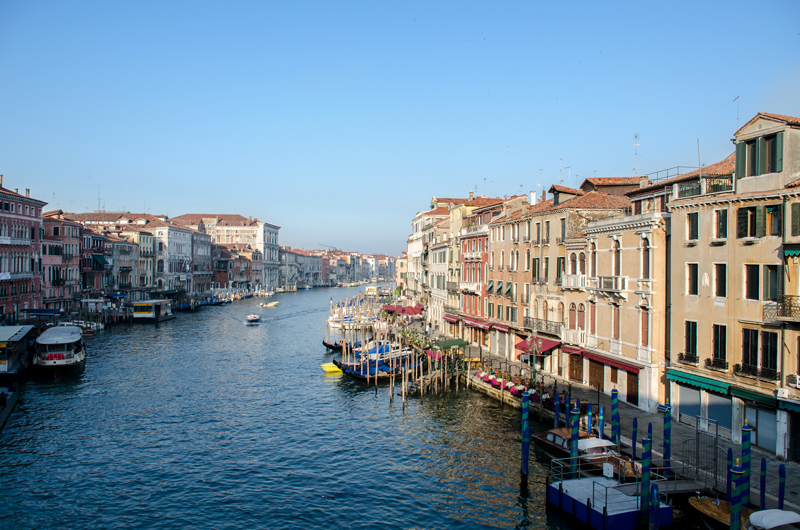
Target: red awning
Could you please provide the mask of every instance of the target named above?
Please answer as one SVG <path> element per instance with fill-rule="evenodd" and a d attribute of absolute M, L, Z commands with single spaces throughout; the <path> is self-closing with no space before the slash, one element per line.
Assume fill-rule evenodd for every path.
<path fill-rule="evenodd" d="M 492 324 L 492 328 L 502 332 L 507 332 L 509 331 L 509 327 L 504 325 L 496 324 Z"/>
<path fill-rule="evenodd" d="M 395 312 L 396 310 L 396 306 L 394 305 L 384 305 L 382 309 L 387 312 Z"/>
<path fill-rule="evenodd" d="M 640 368 L 615 359 L 613 359 L 592 353 L 584 351 L 583 356 L 589 359 L 636 374 L 638 375 Z"/>
<path fill-rule="evenodd" d="M 458 323 L 459 319 L 459 318 L 449 315 L 445 315 L 443 316 L 443 320 L 444 320 L 451 323 Z"/>
<path fill-rule="evenodd" d="M 541 340 L 542 345 L 539 354 L 544 354 L 561 345 L 558 341 L 537 337 L 530 341 L 530 345 L 529 347 L 527 339 L 516 343 L 516 349 L 519 349 L 527 353 L 532 353 L 535 348 L 538 341 Z"/>
<path fill-rule="evenodd" d="M 567 346 L 562 346 L 562 352 L 572 354 L 582 354 L 583 350 L 579 348 L 575 347 Z"/>
<path fill-rule="evenodd" d="M 486 331 L 491 328 L 491 324 L 475 319 L 467 318 L 462 319 L 465 324 L 469 326 L 478 328 Z"/>

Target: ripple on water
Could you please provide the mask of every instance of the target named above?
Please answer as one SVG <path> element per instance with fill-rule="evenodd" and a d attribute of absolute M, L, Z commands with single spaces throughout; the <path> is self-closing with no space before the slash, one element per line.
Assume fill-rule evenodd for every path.
<path fill-rule="evenodd" d="M 321 345 L 330 296 L 339 299 L 352 290 L 321 289 L 279 296 L 280 306 L 266 310 L 253 299 L 189 314 L 158 326 L 136 326 L 113 329 L 88 340 L 90 353 L 84 373 L 67 380 L 29 383 L 1 438 L 4 456 L 1 486 L 8 501 L 0 505 L 0 528 L 273 528 L 322 527 L 365 528 L 542 528 L 569 527 L 561 519 L 544 516 L 544 465 L 535 452 L 531 454 L 531 498 L 519 499 L 519 412 L 502 407 L 480 395 L 462 391 L 410 400 L 405 406 L 383 386 L 376 390 L 342 376 L 320 373 L 319 364 L 330 360 Z M 260 326 L 244 326 L 244 317 L 253 311 L 266 319 Z"/>

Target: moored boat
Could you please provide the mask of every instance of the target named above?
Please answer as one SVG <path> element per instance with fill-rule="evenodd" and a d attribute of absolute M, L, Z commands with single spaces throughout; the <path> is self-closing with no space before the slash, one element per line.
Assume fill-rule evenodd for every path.
<path fill-rule="evenodd" d="M 171 308 L 171 301 L 167 299 L 154 299 L 150 300 L 133 302 L 133 323 L 156 323 L 176 318 Z"/>
<path fill-rule="evenodd" d="M 729 502 L 717 499 L 696 496 L 688 498 L 690 505 L 699 512 L 704 525 L 710 530 L 720 530 L 730 528 L 731 506 Z M 745 528 L 745 525 L 755 511 L 754 509 L 742 507 L 741 519 L 742 523 L 741 528 Z"/>
<path fill-rule="evenodd" d="M 532 435 L 532 440 L 535 445 L 543 450 L 554 458 L 563 458 L 570 457 L 571 429 L 564 427 L 560 427 Z M 579 432 L 579 448 L 581 439 L 595 438 L 596 437 L 585 432 Z"/>
<path fill-rule="evenodd" d="M 750 515 L 747 530 L 796 530 L 796 526 L 800 521 L 800 514 L 792 511 L 777 509 L 768 509 L 755 512 Z"/>
<path fill-rule="evenodd" d="M 85 365 L 86 353 L 81 327 L 73 326 L 57 326 L 46 330 L 36 339 L 36 351 L 33 361 L 34 368 L 41 373 L 55 377 L 65 372 L 82 369 Z"/>

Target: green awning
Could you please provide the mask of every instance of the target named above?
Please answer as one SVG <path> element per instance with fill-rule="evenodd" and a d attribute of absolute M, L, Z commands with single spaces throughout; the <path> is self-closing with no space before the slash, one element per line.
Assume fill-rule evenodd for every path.
<path fill-rule="evenodd" d="M 107 265 L 108 263 L 104 256 L 100 255 L 93 254 L 92 256 L 94 261 L 99 264 L 102 265 Z"/>
<path fill-rule="evenodd" d="M 737 387 L 731 387 L 730 390 L 731 394 L 741 398 L 773 407 L 778 407 L 777 399 L 773 396 L 760 393 Z"/>
<path fill-rule="evenodd" d="M 702 376 L 684 372 L 680 372 L 675 370 L 668 370 L 666 375 L 667 379 L 688 385 L 720 393 L 727 395 L 731 385 L 727 383 L 722 382 L 707 378 Z"/>
<path fill-rule="evenodd" d="M 487 286 L 487 290 L 488 294 L 490 294 L 492 293 L 493 285 L 493 280 L 489 280 Z"/>
<path fill-rule="evenodd" d="M 791 401 L 787 401 L 779 400 L 778 405 L 779 409 L 797 413 L 800 412 L 800 403 Z"/>
<path fill-rule="evenodd" d="M 499 294 L 502 293 L 503 282 L 502 281 L 498 281 L 497 283 L 496 292 L 497 293 Z"/>
<path fill-rule="evenodd" d="M 506 287 L 505 292 L 507 294 L 510 292 L 513 286 L 513 283 L 509 282 Z"/>
<path fill-rule="evenodd" d="M 787 256 L 800 256 L 800 249 L 784 249 L 784 255 Z"/>
<path fill-rule="evenodd" d="M 447 340 L 441 341 L 435 343 L 435 346 L 441 350 L 446 350 L 454 348 L 459 348 L 465 346 L 469 344 L 468 342 L 461 339 L 451 339 Z"/>

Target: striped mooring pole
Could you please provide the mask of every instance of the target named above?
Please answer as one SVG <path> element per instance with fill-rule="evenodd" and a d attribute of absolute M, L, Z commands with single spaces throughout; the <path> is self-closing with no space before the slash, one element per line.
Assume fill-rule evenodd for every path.
<path fill-rule="evenodd" d="M 567 428 L 571 426 L 570 420 L 571 402 L 571 396 L 565 391 L 564 395 L 565 395 L 564 419 L 564 424 Z"/>
<path fill-rule="evenodd" d="M 638 420 L 635 416 L 633 419 L 632 432 L 631 441 L 632 439 L 632 456 L 633 460 L 636 460 L 636 453 L 637 445 L 638 437 L 637 439 L 638 425 Z"/>
<path fill-rule="evenodd" d="M 611 441 L 615 443 L 620 443 L 617 437 L 617 429 L 616 425 L 618 417 L 617 418 L 618 408 L 618 389 L 613 389 L 611 394 L 612 402 L 612 410 L 611 412 L 612 416 L 611 420 L 612 428 L 612 434 Z"/>
<path fill-rule="evenodd" d="M 592 405 L 590 401 L 587 405 L 587 431 L 590 435 L 592 433 L 593 423 Z"/>
<path fill-rule="evenodd" d="M 521 476 L 520 489 L 524 495 L 528 490 L 529 456 L 530 435 L 529 414 L 529 390 L 522 393 L 522 441 Z"/>
<path fill-rule="evenodd" d="M 579 425 L 580 420 L 579 415 L 579 411 L 577 408 L 572 410 L 572 426 L 570 448 L 570 461 L 571 477 L 575 478 L 577 473 L 578 453 Z"/>
<path fill-rule="evenodd" d="M 666 409 L 664 414 L 663 437 L 663 457 L 666 476 L 670 476 L 671 458 L 671 407 L 668 400 L 666 400 Z"/>
<path fill-rule="evenodd" d="M 599 437 L 600 439 L 604 439 L 604 408 L 601 404 L 599 407 L 598 416 L 598 425 Z"/>
<path fill-rule="evenodd" d="M 731 470 L 733 481 L 733 499 L 731 500 L 730 517 L 730 530 L 741 530 L 742 492 L 745 480 L 743 468 L 739 466 L 739 461 L 737 458 L 736 463 Z"/>
<path fill-rule="evenodd" d="M 778 509 L 784 509 L 785 489 L 786 473 L 785 464 L 781 463 L 779 469 L 779 482 Z"/>
<path fill-rule="evenodd" d="M 649 530 L 658 530 L 659 526 L 659 514 L 660 508 L 659 489 L 657 484 L 652 484 L 651 486 L 649 510 L 649 524 L 648 526 Z"/>
<path fill-rule="evenodd" d="M 581 399 L 577 398 L 575 407 L 579 412 L 579 427 L 582 420 L 580 413 L 581 407 L 580 400 Z"/>
<path fill-rule="evenodd" d="M 641 441 L 643 446 L 642 461 L 641 489 L 640 494 L 640 509 L 642 513 L 642 519 L 647 519 L 647 508 L 649 504 L 650 486 L 652 439 L 646 438 Z"/>
<path fill-rule="evenodd" d="M 751 478 L 751 433 L 753 430 L 747 423 L 746 419 L 744 425 L 742 428 L 742 463 L 743 475 L 742 479 L 743 483 L 743 487 L 741 497 L 741 507 L 749 507 Z"/>
<path fill-rule="evenodd" d="M 554 402 L 554 427 L 556 428 L 560 427 L 560 397 L 558 392 L 556 392 Z"/>
<path fill-rule="evenodd" d="M 766 485 L 767 463 L 765 458 L 762 458 L 761 464 L 760 475 L 760 499 L 759 510 L 765 510 L 766 499 L 765 495 Z"/>
<path fill-rule="evenodd" d="M 726 464 L 727 474 L 727 482 L 726 499 L 732 506 L 732 471 L 733 463 L 732 450 L 733 449 L 729 448 L 727 454 L 727 460 Z"/>

